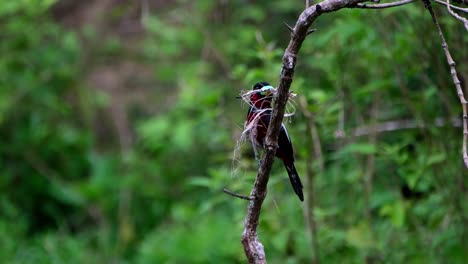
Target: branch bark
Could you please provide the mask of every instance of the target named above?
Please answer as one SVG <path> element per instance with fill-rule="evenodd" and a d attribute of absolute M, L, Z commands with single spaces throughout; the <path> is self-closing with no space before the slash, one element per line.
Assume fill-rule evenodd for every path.
<path fill-rule="evenodd" d="M 460 103 L 462 107 L 463 132 L 462 151 L 463 160 L 466 168 L 468 168 L 468 154 L 467 150 L 468 136 L 468 120 L 467 105 L 468 103 L 464 97 L 463 91 L 456 69 L 456 64 L 451 54 L 446 41 L 440 25 L 431 4 L 430 0 L 423 0 L 424 4 L 431 16 L 434 24 L 438 32 L 441 43 L 446 57 L 447 63 L 450 69 L 450 73 L 458 95 Z"/>
<path fill-rule="evenodd" d="M 270 122 L 265 141 L 265 150 L 254 186 L 250 196 L 256 198 L 249 202 L 242 238 L 245 253 L 250 263 L 266 263 L 266 257 L 263 246 L 259 240 L 257 231 L 262 204 L 266 196 L 269 176 L 276 152 L 278 138 L 286 104 L 289 96 L 289 91 L 293 78 L 296 62 L 297 55 L 307 35 L 308 30 L 310 26 L 321 14 L 336 11 L 342 8 L 354 6 L 358 3 L 364 2 L 364 0 L 326 0 L 304 10 L 299 17 L 293 30 L 289 44 L 283 55 L 281 75 Z"/>

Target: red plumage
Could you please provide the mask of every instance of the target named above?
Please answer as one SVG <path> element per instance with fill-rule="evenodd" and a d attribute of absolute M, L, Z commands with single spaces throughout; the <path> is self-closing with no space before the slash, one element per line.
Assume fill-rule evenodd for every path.
<path fill-rule="evenodd" d="M 250 138 L 255 149 L 257 147 L 263 148 L 267 130 L 271 117 L 271 103 L 273 95 L 271 91 L 274 88 L 265 82 L 261 82 L 254 85 L 253 90 L 254 91 L 250 96 L 250 107 L 247 114 L 246 127 L 251 126 L 250 134 Z M 291 141 L 287 132 L 286 127 L 282 124 L 278 140 L 278 147 L 276 151 L 276 156 L 282 160 L 288 173 L 293 189 L 301 201 L 303 201 L 303 186 L 300 179 L 294 164 L 294 154 Z"/>

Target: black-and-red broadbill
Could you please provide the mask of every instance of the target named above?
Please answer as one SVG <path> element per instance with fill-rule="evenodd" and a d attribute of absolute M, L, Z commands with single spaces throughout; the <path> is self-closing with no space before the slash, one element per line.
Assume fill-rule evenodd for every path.
<path fill-rule="evenodd" d="M 273 96 L 273 92 L 274 88 L 267 82 L 258 82 L 253 87 L 253 91 L 250 95 L 250 107 L 247 114 L 246 127 L 253 124 L 250 131 L 252 144 L 254 144 L 258 147 L 263 148 L 268 126 L 271 118 L 271 104 Z M 276 157 L 282 160 L 289 176 L 290 181 L 295 192 L 301 201 L 303 201 L 303 186 L 300 179 L 294 164 L 294 154 L 291 141 L 284 124 L 282 124 L 278 140 L 278 147 L 276 151 Z"/>

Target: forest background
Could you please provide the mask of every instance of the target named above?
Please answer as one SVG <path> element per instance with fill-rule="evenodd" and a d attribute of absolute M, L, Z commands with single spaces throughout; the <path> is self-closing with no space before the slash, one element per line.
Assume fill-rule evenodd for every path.
<path fill-rule="evenodd" d="M 304 8 L 304 1 L 143 1 L 0 0 L 0 259 L 2 263 L 246 263 L 241 241 L 247 202 L 222 193 L 224 188 L 246 195 L 251 191 L 258 165 L 251 148 L 246 143 L 236 158 L 234 154 L 248 107 L 235 97 L 258 81 L 278 82 L 282 55 L 291 35 L 282 22 L 292 25 Z M 298 171 L 306 185 L 306 202 L 300 203 L 293 191 L 281 163 L 275 162 L 261 218 L 259 234 L 270 263 L 466 263 L 468 248 L 467 170 L 463 165 L 461 150 L 462 138 L 461 109 L 437 33 L 421 1 L 404 6 L 382 10 L 348 9 L 322 16 L 312 26 L 318 30 L 306 39 L 300 53 L 292 89 L 298 95 L 287 109 L 296 113 L 285 121 L 296 152 Z M 462 24 L 448 15 L 445 6 L 434 5 L 462 80 L 468 80 L 468 35 Z"/>

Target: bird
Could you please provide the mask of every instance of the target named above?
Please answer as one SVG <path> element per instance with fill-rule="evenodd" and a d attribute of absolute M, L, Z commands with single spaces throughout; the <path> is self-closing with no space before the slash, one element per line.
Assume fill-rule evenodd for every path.
<path fill-rule="evenodd" d="M 258 82 L 253 87 L 251 92 L 249 92 L 249 107 L 246 120 L 245 127 L 250 130 L 250 139 L 253 145 L 254 149 L 258 148 L 263 148 L 265 143 L 265 138 L 271 117 L 272 109 L 271 103 L 272 103 L 274 87 L 273 87 L 267 82 Z M 278 158 L 282 160 L 287 171 L 290 181 L 295 192 L 301 201 L 304 201 L 303 190 L 303 186 L 295 166 L 294 152 L 290 138 L 284 124 L 282 122 L 278 140 L 278 146 L 275 155 Z"/>

